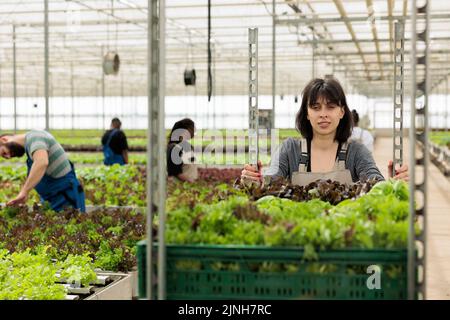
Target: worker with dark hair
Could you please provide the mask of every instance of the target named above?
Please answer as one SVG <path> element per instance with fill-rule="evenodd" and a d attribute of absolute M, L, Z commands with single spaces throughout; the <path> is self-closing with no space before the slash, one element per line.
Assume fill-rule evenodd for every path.
<path fill-rule="evenodd" d="M 277 152 L 273 155 L 270 166 L 264 175 L 271 177 L 281 177 L 289 179 L 293 184 L 303 186 L 320 179 L 329 179 L 347 184 L 366 179 L 385 180 L 376 165 L 372 155 L 365 146 L 357 142 L 349 140 L 352 130 L 352 116 L 346 101 L 346 97 L 343 88 L 335 78 L 318 78 L 310 81 L 303 90 L 301 106 L 296 118 L 296 128 L 302 134 L 300 139 L 289 138 L 284 141 Z M 264 182 L 261 165 L 259 162 L 257 167 L 247 164 L 242 171 L 241 178 L 243 183 L 252 182 L 260 183 Z M 392 177 L 393 163 L 391 159 L 388 163 L 388 170 L 389 178 L 409 180 L 408 166 L 404 164 L 395 168 L 395 175 Z"/>
<path fill-rule="evenodd" d="M 359 126 L 359 115 L 355 109 L 353 109 L 352 112 L 353 127 L 352 134 L 350 138 L 351 141 L 356 141 L 366 146 L 369 151 L 373 153 L 373 144 L 374 140 L 372 134 L 368 131 L 360 127 Z"/>
<path fill-rule="evenodd" d="M 128 148 L 127 138 L 125 134 L 121 129 L 121 121 L 117 118 L 113 118 L 111 122 L 110 130 L 106 131 L 102 138 L 102 144 L 104 156 L 104 164 L 109 165 L 118 164 L 123 165 L 128 163 Z"/>
<path fill-rule="evenodd" d="M 195 164 L 194 165 L 195 159 L 193 152 L 193 148 L 187 141 L 194 137 L 195 128 L 195 124 L 190 118 L 185 118 L 175 123 L 170 133 L 167 148 L 167 168 L 169 177 L 175 177 L 183 181 L 194 182 L 198 176 L 197 168 Z"/>
<path fill-rule="evenodd" d="M 33 130 L 23 134 L 12 135 L 8 134 L 0 136 L 0 156 L 7 159 L 15 157 L 21 157 L 26 153 L 28 171 L 26 180 L 17 197 L 9 201 L 6 205 L 13 205 L 25 203 L 31 190 L 35 189 L 39 195 L 42 202 L 49 202 L 53 210 L 60 211 L 66 207 L 72 207 L 85 213 L 85 197 L 83 189 L 76 176 L 74 166 L 69 160 L 65 151 L 62 147 L 49 132 L 38 130 Z"/>

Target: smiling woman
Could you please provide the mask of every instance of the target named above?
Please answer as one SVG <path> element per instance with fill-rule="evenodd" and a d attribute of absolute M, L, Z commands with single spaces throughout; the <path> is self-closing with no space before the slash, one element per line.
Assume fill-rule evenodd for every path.
<path fill-rule="evenodd" d="M 304 88 L 301 107 L 296 118 L 296 128 L 306 140 L 313 140 L 313 137 L 323 139 L 326 135 L 328 139 L 335 140 L 341 143 L 345 143 L 351 134 L 352 124 L 351 115 L 343 89 L 337 80 L 331 78 L 329 79 L 314 79 Z"/>
<path fill-rule="evenodd" d="M 369 150 L 359 142 L 353 141 L 348 141 L 351 135 L 352 127 L 352 116 L 348 106 L 343 88 L 337 80 L 332 78 L 321 79 L 317 78 L 310 81 L 303 91 L 302 103 L 296 118 L 296 128 L 303 135 L 301 139 L 289 138 L 283 142 L 279 149 L 272 158 L 270 167 L 266 170 L 264 175 L 271 177 L 278 176 L 289 178 L 295 185 L 305 185 L 320 179 L 328 179 L 348 184 L 362 180 L 370 179 L 385 180 L 377 167 Z M 257 168 L 247 164 L 241 174 L 241 182 L 253 181 L 262 182 L 263 175 L 260 163 Z M 393 178 L 408 180 L 408 167 L 404 165 L 396 170 L 397 175 Z M 388 172 L 392 172 L 392 160 L 388 164 Z"/>

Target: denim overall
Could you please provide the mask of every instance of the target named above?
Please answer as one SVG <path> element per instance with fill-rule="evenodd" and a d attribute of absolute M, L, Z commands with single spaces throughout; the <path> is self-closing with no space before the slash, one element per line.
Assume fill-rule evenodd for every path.
<path fill-rule="evenodd" d="M 119 132 L 119 130 L 118 129 L 114 129 L 109 135 L 108 139 L 105 145 L 103 145 L 104 160 L 104 164 L 106 165 L 110 165 L 117 164 L 124 165 L 125 163 L 123 156 L 115 153 L 113 151 L 109 146 L 112 138 L 115 134 Z"/>
<path fill-rule="evenodd" d="M 71 207 L 78 209 L 82 212 L 86 212 L 85 205 L 85 197 L 83 188 L 77 179 L 73 165 L 70 161 L 71 171 L 64 176 L 59 178 L 54 178 L 46 174 L 42 178 L 39 183 L 35 187 L 35 189 L 39 195 L 42 202 L 48 201 L 54 211 L 60 211 L 66 207 Z M 27 176 L 29 175 L 33 162 L 27 150 Z"/>

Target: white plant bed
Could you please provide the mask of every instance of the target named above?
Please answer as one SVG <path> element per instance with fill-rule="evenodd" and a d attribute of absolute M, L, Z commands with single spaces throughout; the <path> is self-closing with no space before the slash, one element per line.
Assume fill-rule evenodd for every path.
<path fill-rule="evenodd" d="M 130 274 L 120 273 L 115 273 L 103 272 L 97 274 L 100 276 L 109 276 L 114 281 L 103 287 L 97 287 L 93 289 L 93 293 L 84 300 L 131 300 L 133 292 L 133 278 Z"/>

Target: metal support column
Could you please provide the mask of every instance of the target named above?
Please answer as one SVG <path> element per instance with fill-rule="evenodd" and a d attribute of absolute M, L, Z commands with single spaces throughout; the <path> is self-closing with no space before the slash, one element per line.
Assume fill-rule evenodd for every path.
<path fill-rule="evenodd" d="M 438 119 L 438 125 L 439 125 L 441 130 L 445 130 L 445 108 L 446 98 L 445 93 L 446 95 L 446 89 L 445 87 L 446 83 L 446 79 L 443 81 L 441 95 L 442 106 L 441 116 L 439 117 L 440 121 Z M 442 122 L 442 126 L 441 124 Z"/>
<path fill-rule="evenodd" d="M 105 73 L 102 66 L 102 80 L 101 84 L 102 96 L 102 128 L 105 129 L 106 129 L 105 122 Z M 103 58 L 105 54 L 104 45 L 102 45 L 101 59 L 103 60 Z"/>
<path fill-rule="evenodd" d="M 17 93 L 16 64 L 16 40 L 15 25 L 13 25 L 13 86 L 14 106 L 14 131 L 15 135 L 17 131 Z"/>
<path fill-rule="evenodd" d="M 71 96 L 71 129 L 74 130 L 74 81 L 73 66 L 73 62 L 71 62 L 71 80 L 70 84 Z"/>
<path fill-rule="evenodd" d="M 404 89 L 404 23 L 399 21 L 395 23 L 394 48 L 394 87 L 393 94 L 394 102 L 393 125 L 393 170 L 392 175 L 395 176 L 395 165 L 403 165 L 403 111 Z"/>
<path fill-rule="evenodd" d="M 311 78 L 314 79 L 315 77 L 315 47 L 313 43 L 312 48 L 312 58 L 311 69 L 312 67 Z"/>
<path fill-rule="evenodd" d="M 316 37 L 314 33 L 311 35 L 313 36 L 312 47 L 312 78 L 313 80 L 316 76 L 316 45 L 317 47 L 316 41 Z"/>
<path fill-rule="evenodd" d="M 216 87 L 218 87 L 214 84 L 216 84 L 216 48 L 215 43 L 213 43 L 211 44 L 212 48 L 212 82 L 214 83 L 213 90 L 212 94 L 214 98 L 213 103 L 213 130 L 216 130 L 217 121 L 216 108 Z"/>
<path fill-rule="evenodd" d="M 345 85 L 344 87 L 346 91 L 347 90 L 349 85 L 347 75 L 347 69 L 345 69 L 344 73 Z"/>
<path fill-rule="evenodd" d="M 1 82 L 2 84 L 1 77 L 1 73 L 2 69 L 1 62 L 0 60 L 0 102 L 1 102 L 1 98 L 2 94 L 1 89 Z M 1 129 L 1 103 L 0 104 L 0 131 Z"/>
<path fill-rule="evenodd" d="M 336 71 L 335 68 L 335 57 L 332 57 L 332 74 L 334 78 L 335 76 Z"/>
<path fill-rule="evenodd" d="M 448 124 L 448 115 L 449 111 L 448 98 L 449 93 L 448 88 L 448 75 L 445 80 L 445 114 L 445 118 L 444 116 L 445 122 L 444 128 L 447 132 L 448 131 L 450 126 Z"/>
<path fill-rule="evenodd" d="M 429 46 L 429 1 L 423 1 L 423 7 L 417 7 L 417 0 L 413 0 L 412 5 L 411 34 L 411 73 L 412 77 L 411 104 L 410 151 L 410 208 L 408 242 L 408 299 L 426 299 L 426 253 L 427 207 L 427 170 L 429 161 L 428 142 L 428 99 L 429 85 L 428 68 Z M 416 152 L 416 142 L 420 142 L 422 150 L 418 156 Z M 415 233 L 415 222 L 419 227 L 419 233 Z M 420 175 L 421 181 L 417 181 L 416 170 Z M 419 202 L 415 199 L 418 194 Z M 424 71 L 419 74 L 417 70 Z"/>
<path fill-rule="evenodd" d="M 166 194 L 166 180 L 165 129 L 165 43 L 165 24 L 166 20 L 165 9 L 165 0 L 159 0 L 159 86 L 159 98 L 158 123 L 158 148 L 157 152 L 158 156 L 158 177 L 159 181 L 157 193 L 160 197 L 155 198 L 159 201 L 158 206 L 159 223 L 158 236 L 159 247 L 158 256 L 158 270 L 160 270 L 158 277 L 158 298 L 161 300 L 166 299 L 166 251 L 165 234 L 166 214 L 165 210 Z"/>
<path fill-rule="evenodd" d="M 272 104 L 271 125 L 271 129 L 275 129 L 275 123 L 276 101 L 276 1 L 274 0 L 272 2 Z"/>
<path fill-rule="evenodd" d="M 437 110 L 435 114 L 431 113 L 429 114 L 430 118 L 429 123 L 430 130 L 433 131 L 433 129 L 438 130 L 439 130 L 439 126 L 440 122 L 439 117 L 440 119 L 440 115 L 438 111 Z M 441 105 L 441 97 L 440 93 L 441 85 L 439 84 L 436 88 L 436 105 L 439 106 Z M 432 94 L 432 90 L 430 90 L 430 95 Z M 434 117 L 434 124 L 432 123 L 433 121 L 432 120 Z"/>
<path fill-rule="evenodd" d="M 48 9 L 48 0 L 44 0 L 44 27 L 45 49 L 45 53 L 44 51 L 45 59 L 45 64 L 44 68 L 45 78 L 45 130 L 49 131 L 50 127 L 49 120 L 49 32 Z"/>
<path fill-rule="evenodd" d="M 249 134 L 249 163 L 258 169 L 258 134 L 259 136 L 258 127 L 259 118 L 258 105 L 258 28 L 249 28 L 248 38 L 249 50 Z"/>
<path fill-rule="evenodd" d="M 372 107 L 372 128 L 375 134 L 376 132 L 376 107 L 377 103 L 374 101 L 372 105 L 373 109 Z M 368 97 L 367 97 L 368 99 L 370 98 Z"/>
<path fill-rule="evenodd" d="M 159 216 L 158 239 L 158 264 L 157 268 L 158 274 L 158 288 L 157 299 L 166 299 L 166 260 L 165 237 L 165 211 L 166 189 L 166 168 L 165 145 L 164 141 L 165 133 L 164 98 L 165 100 L 165 41 L 164 37 L 165 27 L 165 0 L 148 0 L 148 120 L 147 161 L 147 299 L 153 299 L 155 296 L 152 289 L 153 281 L 153 269 L 154 269 L 152 244 L 153 240 L 152 233 L 153 217 L 156 212 Z"/>
<path fill-rule="evenodd" d="M 121 104 L 120 102 L 121 108 L 120 107 L 121 113 L 121 119 L 125 118 L 124 117 L 124 104 L 125 106 L 124 97 L 124 86 L 123 71 L 121 74 Z"/>

